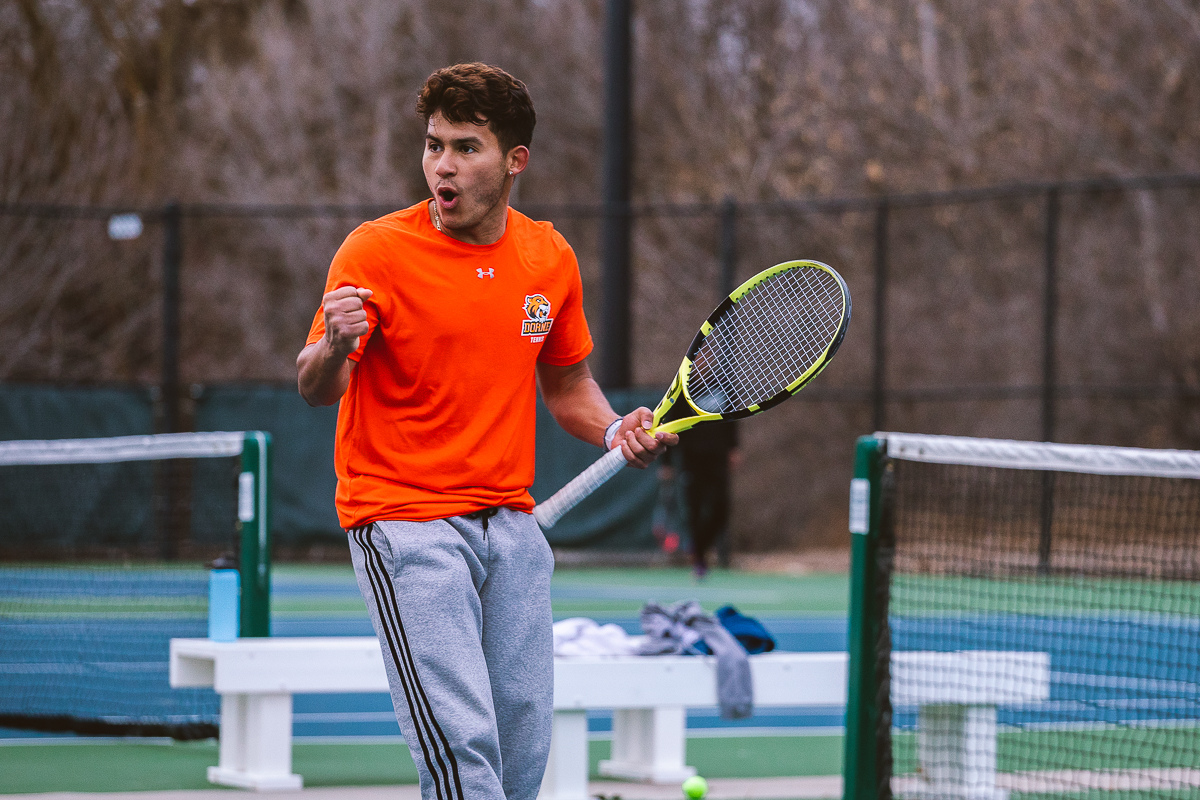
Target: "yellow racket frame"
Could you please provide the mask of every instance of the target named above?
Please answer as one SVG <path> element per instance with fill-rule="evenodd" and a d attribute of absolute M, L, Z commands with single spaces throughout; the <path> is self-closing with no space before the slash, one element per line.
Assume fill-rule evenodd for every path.
<path fill-rule="evenodd" d="M 831 267 L 821 262 L 810 260 L 794 260 L 778 264 L 757 274 L 739 286 L 718 306 L 702 325 L 692 342 L 668 390 L 654 410 L 650 433 L 660 432 L 677 433 L 687 430 L 700 423 L 738 419 L 756 414 L 794 395 L 825 368 L 842 343 L 851 315 L 851 300 L 849 290 L 841 276 Z M 766 401 L 743 410 L 724 414 L 707 412 L 699 408 L 691 398 L 687 383 L 693 364 L 692 357 L 723 315 L 754 288 L 780 273 L 799 268 L 811 268 L 826 272 L 835 278 L 842 291 L 844 312 L 837 331 L 822 353 L 809 368 L 779 393 Z M 662 421 L 676 406 L 681 397 L 695 414 Z"/>

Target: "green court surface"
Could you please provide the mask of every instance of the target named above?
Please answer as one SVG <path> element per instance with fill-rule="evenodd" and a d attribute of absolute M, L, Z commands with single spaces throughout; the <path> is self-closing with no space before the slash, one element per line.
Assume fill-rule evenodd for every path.
<path fill-rule="evenodd" d="M 1200 582 L 1178 580 L 1094 578 L 1079 576 L 1041 576 L 1025 579 L 1010 576 L 1003 579 L 896 574 L 893 578 L 889 611 L 894 614 L 918 613 L 927 616 L 933 614 L 928 607 L 930 598 L 954 598 L 952 615 L 987 613 L 1081 616 L 1142 613 L 1160 615 L 1176 610 L 1190 614 L 1200 606 Z"/>
<path fill-rule="evenodd" d="M 688 568 L 559 568 L 551 581 L 554 617 L 586 616 L 598 618 L 635 617 L 647 600 L 669 603 L 687 599 L 697 599 L 709 612 L 725 604 L 735 605 L 741 611 L 765 617 L 830 616 L 845 614 L 848 607 L 848 576 L 844 573 L 815 573 L 798 576 L 716 569 L 702 581 L 696 581 Z M 306 617 L 365 615 L 365 608 L 357 592 L 352 568 L 347 565 L 326 565 L 314 566 L 278 565 L 272 571 L 276 589 L 271 600 L 273 616 Z M 328 591 L 340 587 L 350 590 L 343 592 Z M 293 586 L 295 591 L 280 591 Z"/>
<path fill-rule="evenodd" d="M 55 792 L 98 792 L 213 789 L 206 779 L 206 768 L 217 763 L 217 743 L 149 743 L 107 742 L 94 744 L 16 745 L 0 749 L 0 794 Z M 840 771 L 842 740 L 840 736 L 782 736 L 774 737 L 702 738 L 688 740 L 688 761 L 707 777 L 759 777 L 830 774 Z M 407 748 L 401 743 L 296 744 L 293 750 L 293 768 L 309 787 L 386 785 L 417 782 L 417 772 Z M 609 757 L 610 743 L 606 741 L 590 742 L 591 771 L 594 778 L 599 760 Z"/>
<path fill-rule="evenodd" d="M 1002 772 L 1043 772 L 1061 770 L 1114 771 L 1193 769 L 1198 766 L 1191 761 L 1195 752 L 1193 745 L 1200 730 L 1193 726 L 1165 727 L 1097 726 L 1093 729 L 1024 731 L 1020 730 L 1000 730 L 997 739 L 997 769 Z M 893 735 L 894 775 L 914 774 L 918 771 L 916 735 L 902 733 Z"/>
<path fill-rule="evenodd" d="M 848 610 L 848 577 L 846 573 L 814 573 L 798 576 L 716 569 L 698 581 L 687 568 L 558 568 L 551 581 L 554 616 L 635 617 L 648 599 L 667 604 L 682 600 L 698 600 L 709 611 L 730 603 L 744 612 L 766 617 L 839 616 Z M 302 565 L 282 564 L 272 567 L 272 617 L 307 618 L 367 616 L 351 565 Z M 77 616 L 84 614 L 154 614 L 160 616 L 205 613 L 206 598 L 189 595 L 121 596 L 98 595 L 15 597 L 6 599 L 6 613 Z M 138 567 L 150 573 L 168 573 L 171 567 L 160 564 L 143 564 Z"/>
<path fill-rule="evenodd" d="M 667 603 L 696 598 L 709 612 L 725 604 L 735 605 L 743 612 L 765 617 L 814 615 L 831 616 L 846 613 L 848 606 L 848 578 L 846 574 L 816 573 L 798 576 L 720 570 L 711 572 L 703 581 L 697 581 L 688 569 L 573 569 L 556 571 L 552 583 L 554 616 L 636 616 L 647 599 Z"/>
<path fill-rule="evenodd" d="M 215 788 L 206 779 L 207 767 L 218 764 L 217 742 L 134 743 L 108 740 L 97 744 L 14 745 L 0 749 L 0 793 L 159 791 Z M 381 744 L 294 744 L 293 749 L 293 770 L 302 775 L 309 786 L 342 786 L 417 783 L 417 772 L 406 747 L 400 742 Z"/>

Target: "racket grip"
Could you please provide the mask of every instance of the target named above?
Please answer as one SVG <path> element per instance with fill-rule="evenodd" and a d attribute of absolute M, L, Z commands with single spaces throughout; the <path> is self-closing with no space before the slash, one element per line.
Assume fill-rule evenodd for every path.
<path fill-rule="evenodd" d="M 619 447 L 610 450 L 547 500 L 534 507 L 533 514 L 542 529 L 548 529 L 554 526 L 561 517 L 594 491 L 624 468 L 627 462 L 621 448 Z"/>

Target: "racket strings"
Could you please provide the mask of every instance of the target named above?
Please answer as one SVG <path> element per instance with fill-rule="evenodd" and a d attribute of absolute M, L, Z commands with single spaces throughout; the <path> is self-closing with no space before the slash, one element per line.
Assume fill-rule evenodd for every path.
<path fill-rule="evenodd" d="M 819 359 L 837 329 L 837 322 L 830 326 L 825 318 L 840 313 L 840 297 L 832 299 L 817 295 L 818 304 L 809 309 L 797 304 L 799 298 L 774 285 L 747 298 L 745 306 L 729 316 L 729 323 L 711 343 L 707 360 L 701 352 L 697 359 L 703 364 L 712 364 L 711 371 L 700 370 L 696 383 L 689 382 L 689 390 L 703 398 L 702 405 L 705 409 L 726 413 L 762 403 L 781 392 Z M 807 325 L 796 325 L 797 319 L 817 314 Z"/>
<path fill-rule="evenodd" d="M 710 413 L 730 413 L 761 404 L 782 392 L 818 362 L 836 336 L 845 313 L 845 299 L 840 282 L 822 269 L 797 268 L 776 275 L 754 287 L 729 309 L 704 339 L 692 358 L 693 366 L 688 378 L 689 395 L 698 407 Z"/>

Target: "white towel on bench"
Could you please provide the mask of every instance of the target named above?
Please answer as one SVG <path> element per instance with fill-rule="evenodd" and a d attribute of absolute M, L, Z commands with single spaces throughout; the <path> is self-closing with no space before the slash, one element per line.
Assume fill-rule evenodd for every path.
<path fill-rule="evenodd" d="M 640 637 L 632 637 L 621 627 L 612 623 L 601 625 L 590 618 L 569 618 L 553 624 L 554 656 L 612 655 L 635 655 Z"/>

